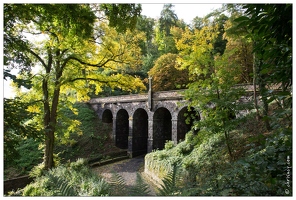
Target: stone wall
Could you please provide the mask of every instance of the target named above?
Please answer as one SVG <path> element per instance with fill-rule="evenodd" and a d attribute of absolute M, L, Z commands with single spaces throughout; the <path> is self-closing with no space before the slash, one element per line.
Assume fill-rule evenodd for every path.
<path fill-rule="evenodd" d="M 24 176 L 20 177 L 4 181 L 4 194 L 6 194 L 10 191 L 14 190 L 15 192 L 18 189 L 24 188 L 25 186 L 33 181 L 33 179 L 28 176 Z"/>

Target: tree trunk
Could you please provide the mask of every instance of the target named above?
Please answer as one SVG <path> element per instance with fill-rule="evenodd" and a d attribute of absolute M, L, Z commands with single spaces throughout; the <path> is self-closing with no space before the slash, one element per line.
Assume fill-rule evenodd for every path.
<path fill-rule="evenodd" d="M 232 161 L 233 159 L 232 150 L 231 149 L 230 142 L 229 133 L 226 129 L 226 125 L 225 120 L 221 121 L 223 122 L 224 132 L 225 139 L 229 155 L 231 159 Z"/>
<path fill-rule="evenodd" d="M 55 89 L 53 98 L 52 102 L 52 106 L 50 114 L 52 114 L 50 116 L 49 129 L 46 133 L 45 148 L 45 153 L 44 157 L 45 169 L 50 169 L 53 167 L 54 167 L 53 153 L 55 134 L 55 130 L 57 122 L 57 111 L 59 98 L 60 92 L 60 88 L 58 85 L 58 81 L 56 84 L 56 89 Z"/>
<path fill-rule="evenodd" d="M 257 93 L 256 88 L 257 90 L 256 86 L 257 80 L 256 76 L 257 78 L 256 62 L 255 52 L 254 54 L 253 52 L 253 85 L 254 93 L 253 91 L 254 101 L 254 106 L 256 110 L 256 116 L 258 121 L 260 119 L 260 115 L 258 107 L 257 97 Z"/>
<path fill-rule="evenodd" d="M 264 117 L 263 119 L 266 127 L 268 131 L 271 131 L 271 128 L 268 115 L 269 107 L 267 100 L 267 98 L 265 90 L 266 90 L 265 85 L 263 85 L 261 89 L 260 88 L 262 97 L 263 105 L 263 113 Z"/>
<path fill-rule="evenodd" d="M 42 86 L 43 92 L 43 105 L 44 111 L 43 122 L 45 134 L 45 142 L 44 161 L 44 166 L 46 170 L 52 167 L 53 165 L 53 153 L 52 156 L 50 152 L 53 152 L 54 136 L 54 134 L 52 130 L 51 121 L 51 114 L 49 102 L 48 82 L 48 77 L 45 77 L 43 80 Z M 49 74 L 49 73 L 50 72 L 46 73 Z"/>
<path fill-rule="evenodd" d="M 51 168 L 54 167 L 54 163 L 53 154 L 55 137 L 55 133 L 57 121 L 57 113 L 59 100 L 60 92 L 60 79 L 62 76 L 62 71 L 63 71 L 60 64 L 60 60 L 56 62 L 55 73 L 55 77 L 53 98 L 52 99 L 51 110 L 50 110 L 48 94 L 48 81 L 44 82 L 45 83 L 43 88 L 44 96 L 45 97 L 47 97 L 45 102 L 47 103 L 46 108 L 49 110 L 45 112 L 48 115 L 44 121 L 44 126 L 46 127 L 45 132 L 46 132 L 45 145 L 44 161 L 45 167 L 46 170 Z M 58 49 L 56 52 L 56 57 L 60 57 L 60 52 Z M 49 66 L 51 66 L 52 61 L 50 58 L 49 62 Z M 49 72 L 51 71 L 47 70 L 48 78 L 49 76 Z M 50 67 L 47 68 L 50 69 L 52 68 Z"/>
<path fill-rule="evenodd" d="M 53 150 L 54 146 L 54 132 L 52 131 L 50 131 L 46 133 L 45 147 L 44 158 L 44 166 L 46 170 L 51 169 L 53 166 L 54 168 Z"/>
<path fill-rule="evenodd" d="M 269 107 L 267 100 L 267 94 L 266 83 L 265 83 L 263 75 L 260 75 L 260 70 L 261 70 L 260 68 L 258 73 L 259 77 L 259 90 L 263 104 L 263 119 L 267 130 L 270 131 L 271 131 L 271 128 L 268 115 Z"/>

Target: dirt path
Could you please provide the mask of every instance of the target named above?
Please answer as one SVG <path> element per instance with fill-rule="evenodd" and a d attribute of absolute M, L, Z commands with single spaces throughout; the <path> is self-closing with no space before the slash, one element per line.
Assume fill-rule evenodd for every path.
<path fill-rule="evenodd" d="M 125 160 L 110 164 L 93 168 L 93 170 L 102 176 L 108 181 L 112 176 L 113 173 L 116 173 L 123 177 L 127 186 L 131 186 L 135 185 L 136 181 L 137 173 L 141 174 L 144 170 L 144 156 L 141 156 L 137 157 Z M 155 192 L 152 186 L 146 181 L 145 181 L 150 187 L 150 191 L 151 191 L 150 195 L 152 196 L 156 196 Z"/>

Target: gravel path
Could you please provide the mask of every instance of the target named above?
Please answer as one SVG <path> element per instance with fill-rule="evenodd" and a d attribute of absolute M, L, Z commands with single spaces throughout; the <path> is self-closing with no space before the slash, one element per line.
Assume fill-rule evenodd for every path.
<path fill-rule="evenodd" d="M 102 176 L 108 181 L 111 178 L 113 173 L 116 173 L 123 177 L 127 186 L 131 186 L 135 185 L 137 174 L 138 173 L 143 173 L 144 169 L 144 156 L 141 156 L 137 157 L 125 160 L 110 164 L 93 168 L 93 170 Z M 151 193 L 150 194 L 151 196 L 155 196 L 155 193 L 153 187 L 146 181 L 147 184 L 149 184 Z"/>

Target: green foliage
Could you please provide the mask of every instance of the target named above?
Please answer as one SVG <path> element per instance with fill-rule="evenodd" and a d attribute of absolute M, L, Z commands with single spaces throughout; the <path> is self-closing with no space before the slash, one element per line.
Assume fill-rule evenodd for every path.
<path fill-rule="evenodd" d="M 146 39 L 146 41 L 141 42 L 140 46 L 142 51 L 143 56 L 149 58 L 150 56 L 148 55 L 151 55 L 151 57 L 156 57 L 158 53 L 157 51 L 157 47 L 153 44 L 154 33 L 155 19 L 150 18 L 142 15 L 141 15 L 138 17 L 136 29 L 140 31 L 145 33 Z M 147 64 L 145 65 L 144 63 L 144 66 L 147 66 Z M 145 68 L 147 69 L 147 67 L 143 67 Z M 147 71 L 149 70 L 145 70 Z"/>
<path fill-rule="evenodd" d="M 18 167 L 22 169 L 22 170 L 29 171 L 39 162 L 42 161 L 43 156 L 43 152 L 39 147 L 40 142 L 30 138 L 31 139 L 22 140 L 20 143 L 19 147 L 18 147 L 15 149 L 19 152 L 20 156 L 19 158 L 15 160 L 15 167 Z"/>
<path fill-rule="evenodd" d="M 44 175 L 37 177 L 34 182 L 26 186 L 23 190 L 23 196 L 104 196 L 109 195 L 110 191 L 110 185 L 101 178 L 96 175 L 86 164 L 86 160 L 78 159 L 77 161 L 72 163 L 60 166 L 51 170 L 45 172 Z"/>
<path fill-rule="evenodd" d="M 164 146 L 164 149 L 167 150 L 171 149 L 175 146 L 173 141 L 167 141 Z"/>
<path fill-rule="evenodd" d="M 76 128 L 71 130 L 71 131 L 67 137 L 62 137 L 58 139 L 55 147 L 54 152 L 58 154 L 61 159 L 61 163 L 69 160 L 74 161 L 77 157 L 90 158 L 96 154 L 104 152 L 104 144 L 108 141 L 110 132 L 112 131 L 112 127 L 108 126 L 98 119 L 97 115 L 87 104 L 83 103 L 77 103 L 73 105 L 72 110 L 68 108 L 63 109 L 61 115 L 63 115 L 66 120 L 75 120 L 79 123 Z M 65 121 L 62 122 L 65 123 Z"/>
<path fill-rule="evenodd" d="M 188 155 L 190 155 L 191 151 L 195 148 L 193 148 L 196 143 L 196 138 L 191 141 L 185 139 L 185 141 L 181 142 L 177 145 L 175 146 L 172 141 L 167 141 L 165 145 L 169 147 L 162 150 L 157 150 L 153 152 L 146 155 L 145 158 L 145 167 L 150 171 L 157 175 L 160 179 L 164 179 L 173 169 L 173 165 L 182 163 L 182 160 Z"/>
<path fill-rule="evenodd" d="M 171 9 L 175 6 L 171 4 L 164 4 L 163 9 L 161 12 L 161 15 L 159 19 L 160 31 L 163 32 L 168 36 L 170 35 L 170 31 L 171 27 L 175 26 L 177 23 L 178 18 L 173 9 Z"/>
<path fill-rule="evenodd" d="M 4 99 L 4 156 L 5 164 L 13 163 L 14 159 L 18 158 L 20 156 L 19 152 L 16 148 L 20 147 L 20 143 L 23 139 L 21 138 L 29 137 L 37 139 L 37 138 L 41 139 L 40 132 L 36 126 L 31 120 L 36 113 L 32 113 L 28 111 L 29 104 L 21 102 L 19 98 L 13 99 Z"/>
<path fill-rule="evenodd" d="M 177 166 L 178 165 L 174 164 L 171 172 L 168 173 L 166 177 L 162 180 L 163 182 L 160 189 L 159 190 L 159 196 L 176 196 L 178 194 L 177 179 Z"/>
<path fill-rule="evenodd" d="M 29 174 L 29 176 L 34 178 L 39 177 L 44 175 L 46 171 L 44 167 L 44 165 L 45 164 L 41 163 L 37 165 L 32 168 Z"/>
<path fill-rule="evenodd" d="M 239 28 L 247 29 L 248 34 L 246 36 L 253 41 L 253 50 L 255 58 L 254 63 L 254 81 L 259 87 L 259 92 L 262 97 L 263 105 L 263 113 L 262 114 L 268 130 L 274 129 L 274 127 L 269 124 L 273 121 L 270 117 L 268 99 L 272 98 L 276 99 L 277 94 L 272 91 L 275 89 L 280 90 L 284 92 L 280 94 L 281 98 L 290 99 L 292 88 L 292 10 L 292 4 L 248 4 L 242 6 L 245 10 L 245 15 L 236 19 Z M 292 104 L 290 100 L 287 101 L 283 100 L 279 105 L 279 110 L 290 108 Z M 287 22 L 285 24 L 281 23 L 283 21 Z M 283 93 L 285 94 L 283 98 Z"/>
<path fill-rule="evenodd" d="M 52 169 L 48 171 L 44 171 L 42 175 L 35 177 L 34 182 L 28 185 L 24 188 L 14 193 L 13 191 L 10 195 L 35 196 L 150 196 L 150 191 L 149 186 L 143 179 L 140 174 L 137 174 L 136 184 L 132 186 L 127 187 L 127 186 L 123 177 L 116 173 L 113 173 L 111 179 L 107 182 L 92 171 L 87 165 L 87 161 L 84 159 L 77 159 L 77 162 L 68 163 Z"/>
<path fill-rule="evenodd" d="M 266 143 L 264 146 L 254 147 L 247 152 L 247 156 L 238 160 L 235 162 L 227 164 L 224 169 L 220 169 L 217 173 L 207 177 L 207 178 L 212 177 L 212 182 L 216 182 L 216 186 L 211 186 L 210 181 L 206 182 L 206 181 L 201 184 L 202 188 L 212 188 L 204 195 L 220 195 L 243 196 L 280 196 L 291 195 L 291 192 L 285 193 L 286 189 L 290 186 L 287 186 L 287 167 L 290 167 L 287 160 L 291 154 L 291 150 L 290 141 L 291 137 L 290 133 L 279 132 L 268 138 Z"/>
<path fill-rule="evenodd" d="M 127 196 L 149 196 L 150 191 L 149 186 L 143 179 L 139 173 L 137 173 L 137 176 L 135 185 L 129 190 L 129 195 Z"/>
<path fill-rule="evenodd" d="M 189 154 L 193 149 L 193 145 L 192 144 L 187 142 L 187 141 L 181 143 L 180 144 L 177 149 L 178 154 L 183 155 Z"/>
<path fill-rule="evenodd" d="M 110 183 L 111 187 L 113 188 L 111 192 L 112 194 L 112 196 L 119 196 L 126 195 L 127 191 L 126 189 L 125 182 L 124 178 L 117 173 L 113 173 L 111 178 Z"/>
<path fill-rule="evenodd" d="M 97 118 L 94 112 L 91 108 L 89 108 L 87 104 L 81 103 L 75 103 L 72 108 L 67 107 L 62 110 L 60 114 L 61 117 L 62 115 L 63 120 L 61 120 L 60 126 L 64 125 L 69 126 L 69 124 L 64 122 L 68 121 L 67 120 L 67 119 L 71 121 L 73 120 L 77 121 L 76 125 L 72 127 L 74 128 L 69 132 L 68 137 L 65 137 L 65 140 L 68 140 L 69 143 L 69 136 L 74 134 L 81 135 L 86 134 L 90 136 L 95 134 L 95 130 L 93 126 L 94 122 Z M 61 127 L 60 129 L 64 130 L 65 129 Z"/>
<path fill-rule="evenodd" d="M 161 12 L 160 17 L 157 24 L 156 23 L 155 34 L 155 43 L 157 44 L 160 55 L 169 54 L 167 53 L 177 54 L 178 52 L 174 38 L 172 35 L 172 29 L 178 28 L 183 29 L 185 29 L 186 25 L 183 20 L 178 20 L 178 18 L 173 9 L 174 5 L 170 4 L 164 4 L 163 9 Z"/>
<path fill-rule="evenodd" d="M 159 57 L 155 62 L 155 64 L 152 69 L 148 72 L 149 76 L 152 76 L 153 80 L 153 84 L 152 87 L 153 91 L 161 91 L 178 89 L 185 88 L 187 83 L 188 83 L 188 71 L 186 70 L 182 70 L 177 62 L 177 59 L 178 55 L 169 53 Z"/>
<path fill-rule="evenodd" d="M 74 188 L 66 182 L 61 178 L 51 174 L 48 174 L 49 179 L 52 181 L 52 184 L 55 184 L 57 189 L 54 192 L 54 196 L 76 196 L 77 194 Z"/>
<path fill-rule="evenodd" d="M 224 26 L 228 18 L 223 15 L 216 17 L 213 23 L 209 22 L 199 29 L 195 29 L 194 31 L 187 29 L 180 34 L 175 34 L 176 41 L 179 52 L 178 63 L 180 63 L 182 68 L 188 69 L 190 83 L 188 84 L 188 88 L 185 92 L 186 99 L 190 100 L 190 105 L 199 111 L 204 118 L 201 120 L 195 120 L 193 128 L 196 130 L 202 130 L 202 129 L 211 134 L 218 134 L 223 133 L 225 138 L 225 142 L 228 148 L 228 153 L 232 158 L 233 154 L 229 140 L 230 136 L 230 133 L 241 120 L 235 116 L 241 111 L 247 108 L 240 103 L 240 99 L 245 93 L 243 87 L 236 87 L 235 85 L 239 83 L 237 77 L 237 70 L 238 66 L 229 62 L 229 54 L 224 54 L 226 45 L 226 40 L 222 39 L 222 33 L 224 33 Z"/>
<path fill-rule="evenodd" d="M 22 91 L 19 87 L 16 94 L 25 102 L 30 103 L 29 112 L 38 113 L 31 118 L 44 133 L 46 137 L 44 156 L 45 167 L 50 168 L 54 166 L 53 156 L 54 138 L 69 137 L 70 132 L 77 127 L 78 122 L 68 120 L 59 114 L 64 107 L 71 107 L 74 102 L 88 100 L 90 91 L 96 94 L 102 91 L 102 86 L 106 85 L 113 89 L 118 88 L 129 91 L 138 91 L 139 88 L 146 89 L 138 77 L 128 74 L 140 65 L 141 59 L 139 44 L 145 34 L 133 33 L 128 29 L 121 35 L 104 21 L 96 22 L 96 6 L 87 4 L 26 4 L 10 5 L 6 4 L 5 23 L 5 32 L 6 38 L 5 48 L 6 68 L 10 70 L 10 63 L 17 62 L 15 55 L 19 53 L 24 60 L 20 69 L 24 69 L 18 75 L 18 79 L 29 80 L 32 85 L 29 91 Z M 131 20 L 135 26 L 137 16 L 141 9 L 139 5 L 122 4 L 111 8 L 109 14 L 126 16 L 123 28 Z M 17 39 L 14 35 L 20 35 Z M 32 68 L 37 69 L 32 72 Z"/>
<path fill-rule="evenodd" d="M 167 195 L 172 194 L 176 195 L 197 196 L 291 196 L 292 192 L 289 188 L 292 184 L 291 171 L 292 139 L 291 128 L 279 129 L 265 136 L 262 135 L 256 131 L 266 131 L 265 129 L 253 128 L 256 119 L 252 113 L 243 124 L 237 127 L 235 131 L 232 131 L 229 139 L 232 145 L 233 152 L 237 152 L 235 161 L 229 156 L 227 146 L 223 132 L 213 134 L 202 129 L 197 136 L 189 135 L 186 139 L 188 144 L 195 145 L 193 150 L 189 154 L 182 151 L 186 145 L 185 141 L 168 150 L 156 151 L 146 155 L 145 159 L 147 168 L 156 175 L 164 180 L 162 195 Z M 177 176 L 182 176 L 182 181 L 174 188 L 172 179 L 165 180 L 168 174 L 172 173 L 173 166 L 177 163 L 181 164 L 177 172 Z M 173 160 L 179 160 L 174 163 Z"/>
<path fill-rule="evenodd" d="M 140 14 L 142 9 L 140 4 L 100 4 L 100 8 L 103 10 L 109 21 L 109 23 L 111 27 L 115 27 L 117 31 L 122 32 L 123 32 L 130 28 L 130 29 L 134 29 L 137 23 L 137 18 Z"/>
<path fill-rule="evenodd" d="M 153 68 L 156 58 L 151 54 L 147 54 L 147 55 L 143 57 L 143 65 L 142 69 L 143 73 L 147 74 L 145 75 L 148 76 L 148 72 Z"/>

